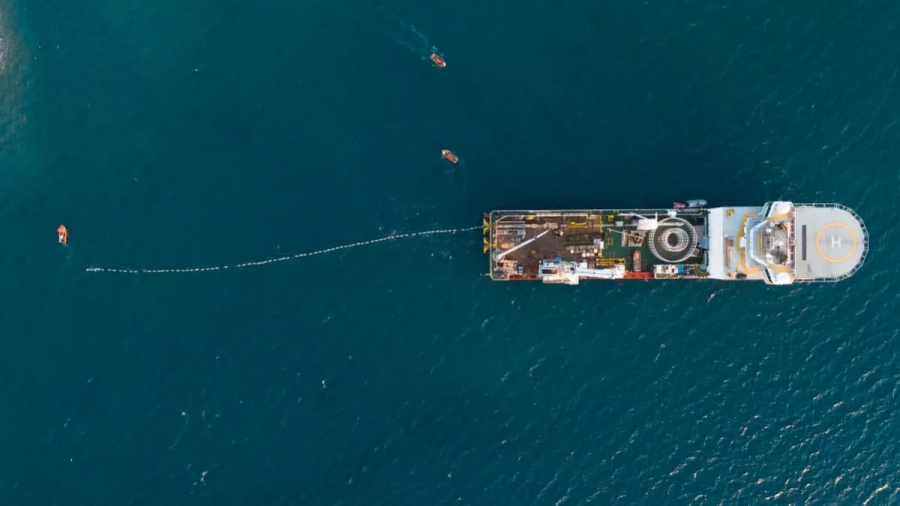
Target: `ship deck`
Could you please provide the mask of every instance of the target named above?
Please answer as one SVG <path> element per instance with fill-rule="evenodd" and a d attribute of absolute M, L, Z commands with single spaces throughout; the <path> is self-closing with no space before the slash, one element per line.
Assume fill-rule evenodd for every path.
<path fill-rule="evenodd" d="M 797 204 L 795 211 L 795 229 L 798 236 L 795 242 L 794 256 L 797 260 L 796 276 L 800 280 L 836 281 L 850 276 L 861 267 L 866 257 L 868 245 L 868 232 L 862 220 L 853 210 L 839 204 Z"/>
<path fill-rule="evenodd" d="M 540 278 L 539 267 L 543 260 L 560 260 L 587 264 L 589 269 L 602 269 L 624 264 L 626 279 L 671 278 L 699 278 L 707 276 L 703 269 L 705 249 L 706 211 L 701 209 L 680 210 L 672 217 L 670 209 L 655 209 L 615 210 L 594 209 L 569 211 L 493 211 L 486 219 L 489 232 L 485 246 L 490 252 L 490 269 L 492 280 L 536 280 Z M 639 230 L 639 219 L 658 217 L 659 227 L 653 231 Z M 653 276 L 655 265 L 683 266 L 668 274 Z M 634 265 L 635 250 L 639 252 L 641 266 Z"/>

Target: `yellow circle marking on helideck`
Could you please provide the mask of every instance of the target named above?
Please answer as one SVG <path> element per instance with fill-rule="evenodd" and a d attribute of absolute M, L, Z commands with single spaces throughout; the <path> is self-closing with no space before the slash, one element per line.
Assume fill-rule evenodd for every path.
<path fill-rule="evenodd" d="M 856 235 L 853 231 L 847 224 L 840 222 L 831 222 L 822 227 L 818 233 L 816 239 L 816 247 L 819 254 L 825 261 L 832 263 L 841 263 L 851 258 L 857 247 Z M 833 258 L 827 255 L 823 250 L 821 244 L 821 239 L 824 233 L 834 227 L 839 227 L 845 229 L 848 233 L 852 241 L 852 244 L 849 252 L 841 258 Z"/>

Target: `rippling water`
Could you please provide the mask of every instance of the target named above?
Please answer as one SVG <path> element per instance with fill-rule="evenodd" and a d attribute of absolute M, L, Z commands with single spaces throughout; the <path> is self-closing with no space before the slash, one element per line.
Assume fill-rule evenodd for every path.
<path fill-rule="evenodd" d="M 778 2 L 479 2 L 300 2 L 83 0 L 0 1 L 0 221 L 2 225 L 0 353 L 0 501 L 4 504 L 711 504 L 890 504 L 898 501 L 898 245 L 890 224 L 898 218 L 900 6 L 872 1 L 807 5 Z M 758 204 L 777 199 L 846 203 L 866 220 L 872 243 L 868 262 L 854 278 L 836 284 L 774 288 L 748 283 L 598 283 L 567 287 L 490 283 L 477 231 L 409 237 L 239 270 L 135 275 L 84 271 L 88 267 L 163 269 L 243 264 L 398 234 L 479 225 L 481 212 L 496 208 L 651 206 L 699 196 L 716 205 Z M 62 222 L 71 230 L 69 247 L 56 245 L 55 227 Z M 432 49 L 445 56 L 449 68 L 436 70 L 425 60 Z M 450 148 L 463 159 L 456 169 L 440 160 L 440 149 Z"/>

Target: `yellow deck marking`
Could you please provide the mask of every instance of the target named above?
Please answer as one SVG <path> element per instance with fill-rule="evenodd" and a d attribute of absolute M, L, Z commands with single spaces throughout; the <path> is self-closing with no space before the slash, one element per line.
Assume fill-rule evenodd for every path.
<path fill-rule="evenodd" d="M 760 271 L 756 268 L 750 269 L 746 262 L 746 253 L 744 248 L 740 246 L 740 241 L 744 234 L 744 230 L 747 219 L 751 216 L 756 216 L 756 213 L 749 212 L 744 214 L 741 223 L 738 234 L 735 240 L 735 247 L 739 254 L 741 265 L 745 274 L 758 274 Z"/>
<path fill-rule="evenodd" d="M 852 229 L 845 223 L 835 221 L 827 224 L 818 232 L 816 239 L 816 247 L 819 254 L 825 261 L 832 263 L 841 263 L 851 258 L 857 247 L 857 243 L 856 236 Z M 845 229 L 849 234 L 852 241 L 852 245 L 849 253 L 838 259 L 831 258 L 823 252 L 821 245 L 821 238 L 825 231 L 833 227 L 840 227 Z"/>

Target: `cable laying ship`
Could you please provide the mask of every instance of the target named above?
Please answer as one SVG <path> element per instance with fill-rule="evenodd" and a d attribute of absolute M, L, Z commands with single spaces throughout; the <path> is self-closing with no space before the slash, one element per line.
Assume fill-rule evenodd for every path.
<path fill-rule="evenodd" d="M 838 204 L 799 204 L 783 201 L 769 202 L 760 207 L 707 208 L 704 200 L 673 204 L 672 208 L 620 210 L 590 209 L 586 210 L 492 211 L 484 216 L 484 251 L 490 255 L 490 275 L 493 280 L 539 280 L 545 283 L 577 285 L 581 280 L 664 279 L 763 280 L 766 284 L 787 285 L 797 282 L 832 282 L 848 278 L 863 265 L 868 251 L 868 232 L 863 221 L 851 208 Z"/>

